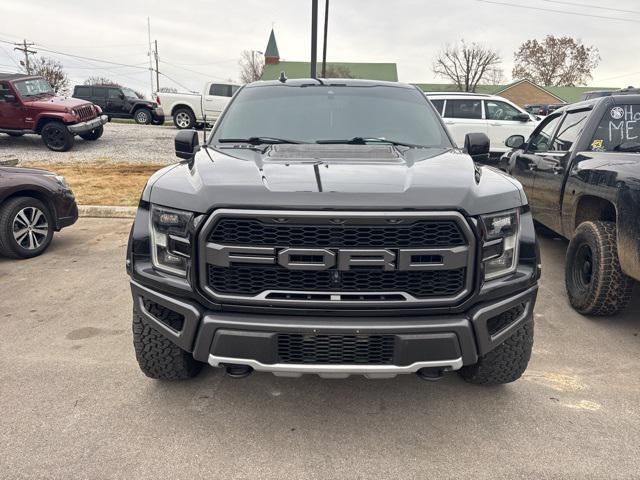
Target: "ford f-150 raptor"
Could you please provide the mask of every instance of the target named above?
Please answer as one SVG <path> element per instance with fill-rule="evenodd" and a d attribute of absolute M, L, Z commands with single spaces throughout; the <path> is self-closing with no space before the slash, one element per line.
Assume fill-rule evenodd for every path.
<path fill-rule="evenodd" d="M 464 150 L 458 149 L 433 106 L 415 86 L 359 80 L 287 80 L 283 75 L 279 81 L 256 82 L 239 90 L 202 146 L 195 131 L 180 131 L 175 140 L 176 153 L 184 162 L 160 170 L 150 178 L 143 192 L 129 241 L 127 263 L 133 297 L 133 334 L 137 360 L 144 374 L 157 379 L 181 379 L 195 376 L 204 364 L 225 368 L 228 375 L 241 377 L 256 369 L 287 377 L 309 373 L 341 378 L 355 373 L 380 379 L 413 372 L 426 379 L 437 379 L 446 371 L 458 371 L 466 381 L 483 384 L 508 383 L 520 377 L 528 364 L 533 342 L 533 313 L 541 267 L 532 218 L 521 184 L 494 168 L 476 166 L 471 156 L 486 157 L 490 146 L 486 134 L 468 134 Z"/>

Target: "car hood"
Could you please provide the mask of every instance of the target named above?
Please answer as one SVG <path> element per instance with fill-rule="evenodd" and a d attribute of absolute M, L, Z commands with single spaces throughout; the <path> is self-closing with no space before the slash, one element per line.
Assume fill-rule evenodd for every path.
<path fill-rule="evenodd" d="M 53 97 L 44 97 L 31 100 L 25 100 L 25 104 L 33 108 L 57 111 L 65 111 L 66 108 L 74 108 L 83 105 L 92 104 L 84 100 L 68 97 L 55 96 Z"/>
<path fill-rule="evenodd" d="M 18 175 L 22 174 L 27 175 L 54 175 L 54 173 L 46 170 L 29 168 L 18 167 L 4 166 L 0 166 L 0 172 L 9 175 Z"/>
<path fill-rule="evenodd" d="M 243 208 L 269 208 L 359 210 L 395 210 L 402 209 L 425 210 L 457 210 L 472 215 L 503 210 L 523 205 L 527 201 L 518 182 L 495 169 L 486 167 L 478 168 L 469 156 L 457 150 L 397 148 L 385 145 L 278 145 L 258 151 L 247 148 L 221 149 L 205 148 L 198 153 L 193 161 L 168 168 L 150 181 L 143 198 L 156 204 L 203 213 L 222 207 Z"/>

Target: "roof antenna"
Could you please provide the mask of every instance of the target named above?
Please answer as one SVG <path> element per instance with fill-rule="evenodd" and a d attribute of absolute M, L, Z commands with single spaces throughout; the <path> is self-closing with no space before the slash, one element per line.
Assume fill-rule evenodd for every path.
<path fill-rule="evenodd" d="M 279 81 L 282 83 L 286 83 L 287 79 L 287 78 L 284 71 L 281 71 L 279 78 Z"/>

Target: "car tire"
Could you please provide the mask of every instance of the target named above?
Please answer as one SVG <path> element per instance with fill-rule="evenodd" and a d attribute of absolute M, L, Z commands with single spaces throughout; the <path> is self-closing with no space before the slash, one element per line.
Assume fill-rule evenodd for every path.
<path fill-rule="evenodd" d="M 153 125 L 160 126 L 164 124 L 165 122 L 165 118 L 164 117 L 160 118 L 152 119 L 152 123 Z"/>
<path fill-rule="evenodd" d="M 88 132 L 78 135 L 85 140 L 92 141 L 94 141 L 98 139 L 103 135 L 104 131 L 104 127 L 101 125 Z"/>
<path fill-rule="evenodd" d="M 20 137 L 24 136 L 24 133 L 18 133 L 10 132 L 12 133 L 7 133 L 9 136 L 17 138 Z"/>
<path fill-rule="evenodd" d="M 134 113 L 134 119 L 137 124 L 147 125 L 151 123 L 152 117 L 151 112 L 149 109 L 145 108 L 138 108 Z"/>
<path fill-rule="evenodd" d="M 64 123 L 57 121 L 50 121 L 42 128 L 41 135 L 44 143 L 50 150 L 58 152 L 65 152 L 69 150 L 73 147 L 75 139 L 73 134 L 69 131 Z"/>
<path fill-rule="evenodd" d="M 39 200 L 31 197 L 18 197 L 7 200 L 0 210 L 0 254 L 9 258 L 22 259 L 35 257 L 43 253 L 49 246 L 53 238 L 54 228 L 53 218 L 46 205 Z"/>
<path fill-rule="evenodd" d="M 191 129 L 195 127 L 196 121 L 195 117 L 193 113 L 190 109 L 186 108 L 179 108 L 174 112 L 173 116 L 173 120 L 176 128 L 181 129 Z"/>
<path fill-rule="evenodd" d="M 510 383 L 520 378 L 526 369 L 532 353 L 534 330 L 534 322 L 530 320 L 517 329 L 511 336 L 493 350 L 480 357 L 476 364 L 465 366 L 459 370 L 460 376 L 468 383 L 483 385 L 497 385 Z"/>
<path fill-rule="evenodd" d="M 631 298 L 635 281 L 623 273 L 619 261 L 617 249 L 617 231 L 615 222 L 597 221 L 590 221 L 579 224 L 567 250 L 565 268 L 565 282 L 570 303 L 575 310 L 584 315 L 608 316 L 617 314 L 626 308 Z"/>
<path fill-rule="evenodd" d="M 191 354 L 183 350 L 154 329 L 134 306 L 132 327 L 133 333 L 133 340 L 137 362 L 143 373 L 150 378 L 162 380 L 183 380 L 192 378 L 198 375 L 204 364 L 195 360 Z M 153 312 L 161 318 L 169 313 L 165 310 L 163 311 Z"/>

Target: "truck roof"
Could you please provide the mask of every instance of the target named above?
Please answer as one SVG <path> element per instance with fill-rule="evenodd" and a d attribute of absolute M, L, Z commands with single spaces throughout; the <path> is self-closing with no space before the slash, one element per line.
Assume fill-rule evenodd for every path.
<path fill-rule="evenodd" d="M 277 86 L 300 87 L 314 85 L 320 85 L 324 84 L 330 86 L 364 87 L 383 86 L 400 88 L 415 89 L 415 86 L 403 83 L 386 81 L 361 79 L 331 78 L 316 79 L 310 78 L 305 78 L 301 79 L 287 79 L 284 83 L 279 80 L 258 81 L 247 85 L 246 88 L 252 88 L 266 86 Z"/>
<path fill-rule="evenodd" d="M 601 102 L 610 102 L 614 104 L 640 104 L 640 94 L 623 94 L 625 93 L 608 96 L 595 98 L 571 104 L 565 106 L 555 111 L 554 113 L 563 112 L 570 110 L 572 111 L 595 105 Z"/>
<path fill-rule="evenodd" d="M 0 80 L 15 80 L 28 78 L 32 78 L 34 76 L 32 75 L 25 74 L 19 73 L 6 73 L 0 72 Z"/>

